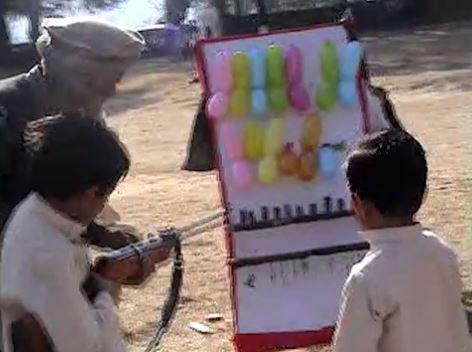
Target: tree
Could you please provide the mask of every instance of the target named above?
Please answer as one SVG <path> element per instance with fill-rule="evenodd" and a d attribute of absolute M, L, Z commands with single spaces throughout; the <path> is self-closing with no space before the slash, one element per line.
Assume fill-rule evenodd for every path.
<path fill-rule="evenodd" d="M 182 23 L 185 18 L 186 13 L 192 2 L 191 0 L 165 0 L 165 5 L 166 17 L 167 21 L 171 23 L 176 24 Z"/>
<path fill-rule="evenodd" d="M 31 30 L 31 38 L 36 39 L 39 34 L 40 17 L 43 12 L 49 15 L 59 12 L 62 9 L 69 4 L 73 4 L 80 8 L 84 8 L 90 11 L 97 9 L 101 9 L 115 6 L 126 0 L 0 0 L 0 47 L 4 47 L 8 45 L 9 39 L 7 28 L 5 20 L 5 16 L 10 13 L 22 14 L 29 17 Z"/>
<path fill-rule="evenodd" d="M 3 48 L 8 42 L 9 44 L 9 37 L 5 20 L 5 15 L 7 11 L 6 4 L 4 1 L 0 1 L 0 50 L 3 50 Z"/>

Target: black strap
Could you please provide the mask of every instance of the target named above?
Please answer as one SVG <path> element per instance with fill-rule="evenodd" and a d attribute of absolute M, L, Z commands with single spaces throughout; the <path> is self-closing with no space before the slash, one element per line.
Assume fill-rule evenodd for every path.
<path fill-rule="evenodd" d="M 162 309 L 160 318 L 155 328 L 154 336 L 146 348 L 144 352 L 153 352 L 159 344 L 164 334 L 165 334 L 169 327 L 176 310 L 179 301 L 183 279 L 183 259 L 181 247 L 181 241 L 178 235 L 176 238 L 176 243 L 174 249 L 174 256 L 170 288 L 168 291 L 167 296 Z"/>

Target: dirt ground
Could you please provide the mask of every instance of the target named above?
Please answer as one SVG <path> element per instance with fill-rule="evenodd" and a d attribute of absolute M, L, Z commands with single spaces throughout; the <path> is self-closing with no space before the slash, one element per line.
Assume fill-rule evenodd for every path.
<path fill-rule="evenodd" d="M 467 205 L 470 175 L 467 168 L 472 82 L 472 22 L 416 29 L 406 32 L 387 32 L 364 36 L 374 82 L 389 90 L 399 115 L 409 131 L 415 134 L 427 149 L 430 168 L 429 196 L 419 217 L 426 225 L 444 236 L 460 254 L 465 283 L 472 288 L 472 245 L 468 239 Z M 130 175 L 112 198 L 112 204 L 121 215 L 123 221 L 148 232 L 170 225 L 182 225 L 219 209 L 219 199 L 216 178 L 213 173 L 190 173 L 179 170 L 185 155 L 187 140 L 199 96 L 199 86 L 187 84 L 190 74 L 190 64 L 156 60 L 144 60 L 125 77 L 118 96 L 108 104 L 109 124 L 117 130 L 129 148 L 133 159 L 133 166 Z M 196 352 L 232 352 L 231 338 L 232 326 L 222 230 L 216 230 L 187 242 L 184 248 L 186 272 L 182 299 L 170 332 L 165 337 L 160 347 L 160 351 L 177 352 L 189 350 Z M 163 268 L 144 287 L 137 289 L 125 289 L 119 310 L 130 351 L 140 351 L 149 338 L 169 283 L 169 266 Z M 210 313 L 222 313 L 225 321 L 211 325 L 213 334 L 202 335 L 188 329 L 187 324 L 193 321 L 205 322 L 205 317 Z M 318 350 L 328 352 L 329 348 Z"/>

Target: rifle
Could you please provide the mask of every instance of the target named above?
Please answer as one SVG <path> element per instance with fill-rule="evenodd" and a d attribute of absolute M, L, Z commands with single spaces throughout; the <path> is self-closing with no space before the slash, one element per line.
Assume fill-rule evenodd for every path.
<path fill-rule="evenodd" d="M 188 238 L 221 226 L 223 222 L 219 221 L 223 216 L 225 212 L 219 212 L 179 229 L 171 229 L 163 231 L 140 242 L 129 245 L 121 249 L 106 253 L 97 257 L 90 273 L 95 274 L 107 280 L 121 284 L 125 283 L 133 285 L 133 279 L 140 275 L 143 260 L 147 260 L 154 265 L 165 262 L 169 259 L 173 249 L 180 251 L 180 241 L 184 238 Z M 43 326 L 33 314 L 27 314 L 24 318 L 13 323 L 11 328 L 13 352 L 53 352 L 54 348 L 51 340 Z M 170 320 L 172 314 L 167 312 L 159 325 L 162 331 L 156 331 L 156 337 L 152 342 L 153 348 L 157 345 Z M 93 280 L 87 280 L 82 288 L 91 302 L 98 292 L 98 288 L 94 284 Z M 176 259 L 181 261 L 180 252 Z M 175 298 L 171 305 L 176 305 Z"/>

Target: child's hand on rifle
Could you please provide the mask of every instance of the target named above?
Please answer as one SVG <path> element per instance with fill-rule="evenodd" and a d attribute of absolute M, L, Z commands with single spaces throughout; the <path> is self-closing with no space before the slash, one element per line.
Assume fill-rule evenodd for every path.
<path fill-rule="evenodd" d="M 106 291 L 110 294 L 114 301 L 117 306 L 120 300 L 121 290 L 121 284 L 107 280 L 92 271 L 89 276 L 84 283 L 83 286 L 84 293 L 88 298 L 90 302 L 94 302 L 97 295 L 102 291 Z"/>
<path fill-rule="evenodd" d="M 123 281 L 123 284 L 128 285 L 140 285 L 144 283 L 149 277 L 152 274 L 156 271 L 155 264 L 145 255 L 143 255 L 141 262 L 141 264 L 137 273 L 137 275 L 128 278 Z"/>

